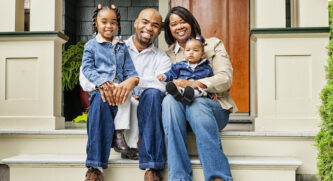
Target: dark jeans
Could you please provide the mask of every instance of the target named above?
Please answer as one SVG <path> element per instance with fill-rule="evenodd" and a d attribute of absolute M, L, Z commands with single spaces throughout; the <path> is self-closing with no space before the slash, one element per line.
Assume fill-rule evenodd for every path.
<path fill-rule="evenodd" d="M 142 93 L 140 97 L 139 102 L 137 113 L 138 119 L 139 130 L 141 138 L 141 141 L 139 149 L 139 167 L 142 169 L 150 168 L 158 170 L 163 170 L 165 162 L 165 150 L 163 129 L 162 122 L 162 109 L 161 105 L 164 97 L 163 93 L 157 89 L 150 88 L 152 89 L 147 89 Z"/>
<path fill-rule="evenodd" d="M 101 167 L 104 169 L 108 167 L 108 160 L 112 143 L 114 130 L 114 119 L 116 115 L 117 111 L 117 106 L 109 106 L 107 102 L 103 102 L 101 98 L 100 94 L 98 91 L 90 97 L 90 106 L 88 116 L 87 124 L 87 128 L 88 140 L 86 150 L 87 154 L 86 165 L 88 167 Z"/>

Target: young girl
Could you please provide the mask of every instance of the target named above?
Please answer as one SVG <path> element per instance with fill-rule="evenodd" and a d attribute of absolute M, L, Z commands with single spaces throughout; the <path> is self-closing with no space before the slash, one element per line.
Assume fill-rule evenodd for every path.
<path fill-rule="evenodd" d="M 118 9 L 115 5 L 102 7 L 100 3 L 94 12 L 93 19 L 93 26 L 96 37 L 88 41 L 85 45 L 82 61 L 82 72 L 89 81 L 97 85 L 97 89 L 91 92 L 89 114 L 88 112 L 87 131 L 88 137 L 86 166 L 89 168 L 86 175 L 86 180 L 92 180 L 92 178 L 102 179 L 102 169 L 108 168 L 108 161 L 110 150 L 112 143 L 115 150 L 121 152 L 125 152 L 129 149 L 124 140 L 122 130 L 118 130 L 117 125 L 114 121 L 117 111 L 117 106 L 124 102 L 131 91 L 139 81 L 133 63 L 126 46 L 117 36 L 113 36 L 118 28 L 118 37 L 121 32 L 120 21 L 120 14 Z M 105 96 L 108 101 L 105 101 Z"/>
<path fill-rule="evenodd" d="M 204 49 L 204 39 L 201 37 L 194 39 L 190 39 L 186 42 L 184 50 L 184 56 L 185 60 L 172 65 L 171 70 L 163 74 L 157 76 L 158 80 L 162 81 L 166 81 L 168 82 L 166 86 L 166 91 L 174 97 L 178 101 L 182 100 L 184 104 L 190 105 L 194 101 L 194 97 L 207 96 L 207 92 L 202 89 L 198 87 L 192 87 L 188 86 L 184 88 L 178 87 L 172 81 L 176 79 L 195 80 L 201 79 L 207 77 L 213 76 L 213 72 L 209 64 L 209 60 L 204 58 L 205 54 Z M 215 94 L 208 95 L 217 102 L 217 99 Z"/>

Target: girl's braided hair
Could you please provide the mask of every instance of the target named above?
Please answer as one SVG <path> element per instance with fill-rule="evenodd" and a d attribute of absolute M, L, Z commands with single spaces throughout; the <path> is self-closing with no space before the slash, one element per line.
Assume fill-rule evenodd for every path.
<path fill-rule="evenodd" d="M 97 24 L 97 18 L 99 11 L 106 9 L 109 9 L 114 11 L 116 15 L 118 27 L 118 36 L 122 35 L 121 34 L 121 29 L 120 18 L 121 18 L 119 9 L 117 8 L 118 7 L 112 4 L 111 7 L 107 6 L 102 7 L 101 3 L 100 5 L 99 3 L 98 5 L 94 11 L 93 14 L 93 20 L 92 18 L 93 26 L 93 31 L 95 35 L 98 33 Z"/>

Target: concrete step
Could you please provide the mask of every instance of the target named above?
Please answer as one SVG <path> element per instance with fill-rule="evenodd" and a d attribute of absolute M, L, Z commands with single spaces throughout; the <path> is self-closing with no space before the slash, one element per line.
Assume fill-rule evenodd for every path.
<path fill-rule="evenodd" d="M 303 162 L 303 164 L 297 171 L 298 174 L 317 174 L 316 161 L 317 150 L 314 146 L 315 143 L 313 139 L 316 133 L 309 133 L 272 132 L 253 132 L 231 131 L 226 131 L 221 133 L 221 138 L 224 151 L 227 156 L 262 156 L 285 157 L 293 157 Z M 68 129 L 64 130 L 36 131 L 13 130 L 0 131 L 0 148 L 2 148 L 0 154 L 0 165 L 2 159 L 21 154 L 85 154 L 87 138 L 86 131 L 81 129 Z M 190 156 L 197 156 L 197 153 L 195 139 L 193 133 L 189 133 L 187 139 L 188 149 Z M 120 155 L 112 151 L 111 150 L 111 155 Z"/>
<path fill-rule="evenodd" d="M 10 181 L 45 181 L 47 177 L 47 181 L 57 181 L 61 180 L 80 181 L 84 180 L 86 169 L 84 165 L 85 161 L 85 155 L 79 154 L 75 155 L 71 154 L 62 155 L 46 154 L 32 154 L 28 155 L 20 155 L 4 159 L 1 161 L 10 166 Z M 235 181 L 295 181 L 295 172 L 298 167 L 302 165 L 302 162 L 294 158 L 286 157 L 269 157 L 247 156 L 228 156 L 231 167 L 232 173 Z M 128 181 L 143 180 L 144 171 L 138 168 L 138 161 L 121 159 L 118 155 L 111 155 L 109 161 L 109 169 L 104 170 L 104 177 L 106 181 L 111 181 L 123 180 Z M 193 181 L 202 181 L 204 180 L 202 168 L 197 157 L 192 157 L 191 161 L 193 170 Z M 166 181 L 168 177 L 167 167 L 162 174 Z"/>

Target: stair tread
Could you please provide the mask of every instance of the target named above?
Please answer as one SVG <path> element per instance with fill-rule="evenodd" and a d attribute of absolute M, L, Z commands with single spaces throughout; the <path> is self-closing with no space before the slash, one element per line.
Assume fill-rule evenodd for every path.
<path fill-rule="evenodd" d="M 31 155 L 23 154 L 3 159 L 2 162 L 6 164 L 85 164 L 86 155 L 80 154 L 68 154 L 64 155 L 46 154 L 37 154 Z M 284 157 L 262 156 L 228 156 L 229 161 L 230 165 L 245 165 L 252 166 L 250 165 L 271 166 L 301 166 L 302 162 L 292 157 Z M 137 164 L 140 162 L 137 160 L 121 159 L 120 155 L 110 155 L 109 164 Z M 198 157 L 191 157 L 191 163 L 194 165 L 199 165 L 200 163 Z"/>
<path fill-rule="evenodd" d="M 278 137 L 313 137 L 317 135 L 317 132 L 265 132 L 245 131 L 222 131 L 220 136 L 252 136 L 256 137 L 257 136 Z M 0 135 L 3 134 L 20 134 L 39 135 L 85 135 L 87 134 L 85 129 L 63 129 L 61 130 L 0 130 Z"/>

